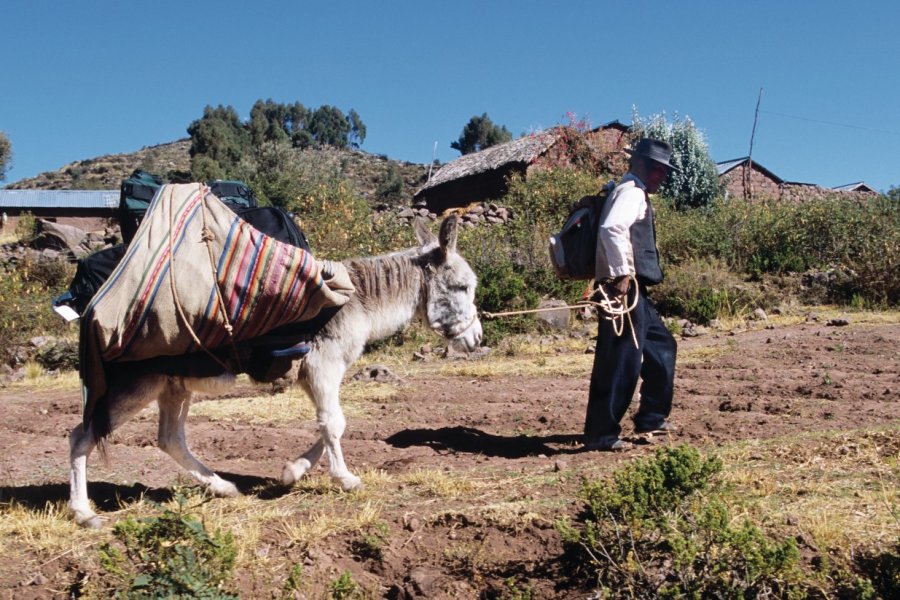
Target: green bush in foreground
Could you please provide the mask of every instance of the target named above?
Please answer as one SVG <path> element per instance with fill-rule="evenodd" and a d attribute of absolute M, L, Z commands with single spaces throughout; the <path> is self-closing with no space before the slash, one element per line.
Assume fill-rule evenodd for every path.
<path fill-rule="evenodd" d="M 582 575 L 594 581 L 606 597 L 665 598 L 713 598 L 801 597 L 805 592 L 800 580 L 798 551 L 792 538 L 781 542 L 771 539 L 750 522 L 735 524 L 729 514 L 714 479 L 721 469 L 721 462 L 715 458 L 704 458 L 696 449 L 686 446 L 659 448 L 653 457 L 637 461 L 616 472 L 610 481 L 586 482 L 582 490 L 585 506 L 576 525 L 561 523 L 559 528 L 572 556 L 582 567 Z"/>
<path fill-rule="evenodd" d="M 105 544 L 100 549 L 101 566 L 112 577 L 106 584 L 111 584 L 116 598 L 188 598 L 227 599 L 238 598 L 228 588 L 235 562 L 236 550 L 232 533 L 209 533 L 202 522 L 187 512 L 188 499 L 179 493 L 176 497 L 177 509 L 166 509 L 161 516 L 139 519 L 128 518 L 115 525 L 114 534 L 124 546 L 124 553 L 116 546 Z"/>

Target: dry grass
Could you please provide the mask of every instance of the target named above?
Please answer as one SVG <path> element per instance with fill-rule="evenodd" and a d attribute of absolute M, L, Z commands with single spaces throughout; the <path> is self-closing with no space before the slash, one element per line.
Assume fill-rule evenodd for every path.
<path fill-rule="evenodd" d="M 98 536 L 96 532 L 84 530 L 78 527 L 70 516 L 67 508 L 60 504 L 49 503 L 42 509 L 30 508 L 16 503 L 0 505 L 0 555 L 10 555 L 18 548 L 26 547 L 42 556 L 49 556 L 64 553 L 71 553 L 93 543 Z"/>
<path fill-rule="evenodd" d="M 78 371 L 67 371 L 55 374 L 49 374 L 38 363 L 30 362 L 25 365 L 25 378 L 19 381 L 11 382 L 8 387 L 17 390 L 27 390 L 37 392 L 59 390 L 76 390 L 80 389 L 80 379 Z"/>
<path fill-rule="evenodd" d="M 725 479 L 731 484 L 743 510 L 752 520 L 780 530 L 791 524 L 814 539 L 821 549 L 842 550 L 846 553 L 863 546 L 879 546 L 895 542 L 900 534 L 900 429 L 896 427 L 878 431 L 809 433 L 782 439 L 745 441 L 725 448 L 721 454 L 725 464 Z"/>

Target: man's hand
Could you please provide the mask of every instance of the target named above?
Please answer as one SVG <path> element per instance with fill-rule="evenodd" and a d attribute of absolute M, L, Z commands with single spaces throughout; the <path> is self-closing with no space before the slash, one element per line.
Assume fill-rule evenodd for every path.
<path fill-rule="evenodd" d="M 616 296 L 623 296 L 629 291 L 631 280 L 630 276 L 621 276 L 614 279 L 612 283 L 609 287 L 610 291 Z"/>

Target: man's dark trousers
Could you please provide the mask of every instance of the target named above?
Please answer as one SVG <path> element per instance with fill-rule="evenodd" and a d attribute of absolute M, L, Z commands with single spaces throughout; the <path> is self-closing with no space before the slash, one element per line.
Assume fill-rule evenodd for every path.
<path fill-rule="evenodd" d="M 640 375 L 642 380 L 639 409 L 634 418 L 635 430 L 651 430 L 661 426 L 671 411 L 677 343 L 667 330 L 641 285 L 637 307 L 630 313 L 639 348 L 636 348 L 626 318 L 625 329 L 620 337 L 615 334 L 612 322 L 601 317 L 591 378 L 585 428 L 585 443 L 611 444 L 618 439 L 621 431 L 620 422 L 627 412 Z"/>

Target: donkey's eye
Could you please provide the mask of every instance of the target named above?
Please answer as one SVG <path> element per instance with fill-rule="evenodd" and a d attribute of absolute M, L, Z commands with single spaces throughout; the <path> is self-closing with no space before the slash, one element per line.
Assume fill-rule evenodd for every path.
<path fill-rule="evenodd" d="M 461 292 L 468 292 L 468 285 L 455 284 L 450 286 L 450 290 L 452 291 Z"/>

